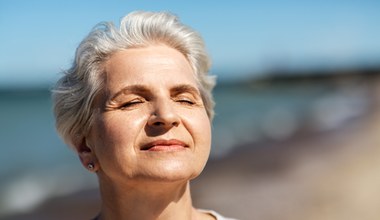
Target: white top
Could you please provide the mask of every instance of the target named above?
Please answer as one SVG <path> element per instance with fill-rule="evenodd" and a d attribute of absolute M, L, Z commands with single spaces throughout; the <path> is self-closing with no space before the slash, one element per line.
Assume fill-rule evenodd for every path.
<path fill-rule="evenodd" d="M 201 212 L 212 215 L 213 216 L 217 219 L 215 220 L 236 220 L 238 219 L 228 218 L 227 218 L 214 211 L 210 210 L 197 209 Z"/>

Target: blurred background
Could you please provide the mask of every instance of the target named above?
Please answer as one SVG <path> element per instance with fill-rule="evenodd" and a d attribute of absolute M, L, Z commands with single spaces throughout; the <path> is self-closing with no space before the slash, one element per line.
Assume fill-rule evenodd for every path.
<path fill-rule="evenodd" d="M 218 76 L 218 84 L 214 92 L 216 103 L 216 115 L 213 126 L 213 148 L 211 158 L 202 175 L 192 183 L 195 207 L 214 209 L 225 215 L 242 219 L 293 219 L 367 219 L 380 219 L 380 39 L 380 1 L 371 0 L 355 1 L 305 1 L 285 0 L 217 2 L 195 1 L 94 1 L 0 0 L 0 219 L 89 219 L 98 213 L 99 203 L 96 178 L 82 167 L 74 152 L 64 145 L 55 132 L 49 91 L 64 69 L 70 66 L 77 46 L 95 24 L 101 21 L 111 21 L 117 24 L 122 16 L 133 10 L 171 11 L 179 16 L 181 20 L 201 33 L 213 60 L 212 73 Z"/>

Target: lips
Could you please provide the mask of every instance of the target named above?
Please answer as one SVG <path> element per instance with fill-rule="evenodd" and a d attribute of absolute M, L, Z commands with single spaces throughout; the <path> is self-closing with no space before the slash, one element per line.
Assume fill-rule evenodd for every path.
<path fill-rule="evenodd" d="M 157 140 L 144 145 L 143 146 L 141 149 L 143 151 L 175 151 L 182 150 L 188 147 L 184 142 L 174 139 L 170 139 L 172 140 Z"/>

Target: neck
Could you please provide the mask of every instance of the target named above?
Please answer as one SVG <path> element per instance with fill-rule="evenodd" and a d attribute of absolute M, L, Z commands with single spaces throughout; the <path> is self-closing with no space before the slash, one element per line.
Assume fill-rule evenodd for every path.
<path fill-rule="evenodd" d="M 160 220 L 182 219 L 187 220 L 195 219 L 195 217 L 198 213 L 192 206 L 189 184 L 188 182 L 177 182 L 173 183 L 145 181 L 137 184 L 130 184 L 121 185 L 106 181 L 100 181 L 100 190 L 103 203 L 102 205 L 100 219 L 105 220 L 130 219 L 153 220 L 151 219 Z"/>

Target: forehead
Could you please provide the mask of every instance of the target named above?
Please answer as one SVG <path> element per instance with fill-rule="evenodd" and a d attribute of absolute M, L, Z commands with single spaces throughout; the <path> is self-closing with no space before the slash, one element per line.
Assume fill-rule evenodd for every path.
<path fill-rule="evenodd" d="M 169 83 L 175 83 L 173 82 L 183 83 L 196 84 L 195 75 L 193 70 L 190 64 L 183 54 L 172 48 L 162 45 L 155 46 L 152 46 L 141 48 L 128 49 L 119 51 L 112 55 L 105 63 L 106 85 L 111 90 L 120 88 L 127 85 L 146 83 L 146 84 Z"/>

